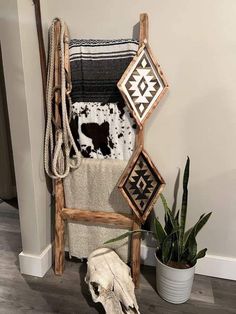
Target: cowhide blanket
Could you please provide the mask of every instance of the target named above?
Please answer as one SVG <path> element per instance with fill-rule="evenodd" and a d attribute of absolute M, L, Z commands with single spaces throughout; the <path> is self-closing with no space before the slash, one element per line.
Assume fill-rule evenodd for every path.
<path fill-rule="evenodd" d="M 131 156 L 134 146 L 136 125 L 131 117 L 130 113 L 128 111 L 127 107 L 123 107 L 116 103 L 111 103 L 77 102 L 73 104 L 72 112 L 78 128 L 74 134 L 78 134 L 76 139 L 79 144 L 81 152 L 84 157 L 93 158 L 108 158 L 124 160 L 128 160 Z"/>
<path fill-rule="evenodd" d="M 73 105 L 72 109 L 73 117 L 71 124 L 72 132 L 81 151 L 84 157 L 93 158 L 108 158 L 125 160 L 129 159 L 133 151 L 135 136 L 135 130 L 136 126 L 129 112 L 117 87 L 117 83 L 136 53 L 138 48 L 138 42 L 132 39 L 110 40 L 81 40 L 75 39 L 70 41 L 70 58 L 72 77 L 72 91 L 71 95 Z"/>

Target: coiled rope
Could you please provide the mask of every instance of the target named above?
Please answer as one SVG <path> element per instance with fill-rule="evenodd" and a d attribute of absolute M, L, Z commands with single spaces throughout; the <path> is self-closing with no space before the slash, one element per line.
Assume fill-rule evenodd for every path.
<path fill-rule="evenodd" d="M 70 129 L 71 109 L 71 101 L 70 94 L 71 88 L 68 45 L 69 43 L 69 33 L 66 24 L 60 19 L 57 18 L 53 20 L 50 30 L 49 39 L 49 53 L 48 62 L 47 85 L 46 95 L 47 115 L 44 149 L 44 164 L 45 170 L 48 176 L 54 179 L 61 179 L 66 177 L 69 173 L 70 169 L 79 167 L 81 160 L 81 155 L 77 147 Z M 73 147 L 75 154 L 73 157 L 73 163 L 70 157 L 71 148 Z M 59 97 L 57 96 L 60 95 L 60 104 L 57 103 L 55 99 Z M 67 108 L 66 99 L 68 101 L 69 111 Z M 61 110 L 56 107 L 61 105 Z M 56 113 L 53 114 L 54 107 Z M 59 111 L 61 112 L 58 120 Z"/>

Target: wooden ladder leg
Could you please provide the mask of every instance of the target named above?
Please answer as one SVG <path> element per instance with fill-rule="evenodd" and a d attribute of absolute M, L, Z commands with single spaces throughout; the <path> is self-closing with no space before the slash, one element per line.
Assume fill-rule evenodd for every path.
<path fill-rule="evenodd" d="M 139 286 L 140 274 L 140 258 L 141 238 L 141 233 L 139 232 L 132 234 L 131 253 L 131 266 L 132 276 L 135 287 L 136 288 L 140 287 Z M 141 224 L 138 222 L 136 217 L 134 217 L 133 228 L 133 230 L 137 230 L 141 228 Z"/>
<path fill-rule="evenodd" d="M 64 207 L 64 193 L 62 180 L 57 179 L 55 182 L 55 208 L 56 206 L 55 215 L 55 274 L 58 275 L 62 275 L 64 270 L 64 261 L 65 257 L 64 248 L 64 241 L 65 223 L 62 217 L 62 210 Z"/>
<path fill-rule="evenodd" d="M 136 289 L 137 288 L 139 287 L 140 271 L 140 260 L 141 238 L 141 233 L 139 232 L 140 233 L 135 233 L 132 235 L 131 252 L 131 266 L 133 281 L 135 285 Z M 140 15 L 140 24 L 139 43 L 139 47 L 141 47 L 144 42 L 147 43 L 148 41 L 148 14 L 144 13 Z M 144 142 L 144 124 L 141 129 L 140 127 L 137 132 L 136 139 L 136 148 L 143 146 Z M 138 220 L 136 216 L 134 214 L 133 219 L 133 230 L 136 230 L 141 229 L 141 224 Z"/>

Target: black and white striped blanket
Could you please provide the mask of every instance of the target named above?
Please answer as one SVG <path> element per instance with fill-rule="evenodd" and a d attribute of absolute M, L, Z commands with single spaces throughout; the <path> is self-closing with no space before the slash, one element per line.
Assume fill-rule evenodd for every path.
<path fill-rule="evenodd" d="M 72 91 L 71 95 L 73 104 L 72 109 L 73 114 L 72 125 L 72 130 L 83 156 L 89 158 L 108 158 L 125 160 L 129 159 L 133 151 L 136 126 L 131 116 L 117 87 L 117 83 L 132 60 L 136 53 L 138 48 L 138 42 L 132 39 L 110 40 L 85 40 L 73 39 L 70 43 L 70 57 L 72 81 Z"/>
<path fill-rule="evenodd" d="M 116 84 L 119 80 L 136 53 L 138 48 L 138 42 L 132 39 L 110 40 L 85 40 L 73 39 L 70 43 L 70 57 L 73 87 L 71 96 L 73 102 L 81 102 L 85 101 L 89 102 L 93 101 L 98 102 L 117 102 L 122 101 L 119 91 Z"/>

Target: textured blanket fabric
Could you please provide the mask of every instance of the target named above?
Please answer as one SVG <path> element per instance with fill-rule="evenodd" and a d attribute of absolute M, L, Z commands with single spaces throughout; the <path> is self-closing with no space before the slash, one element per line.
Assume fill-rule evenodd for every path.
<path fill-rule="evenodd" d="M 117 87 L 117 83 L 137 52 L 138 42 L 131 39 L 125 40 L 79 40 L 75 39 L 70 42 L 70 58 L 72 81 L 72 113 L 71 128 L 75 139 L 84 157 L 82 164 L 77 170 L 71 171 L 69 175 L 64 181 L 66 207 L 73 208 L 119 212 L 129 213 L 131 211 L 116 187 L 117 182 L 120 177 L 133 150 L 135 139 L 135 125 Z M 107 225 L 102 226 L 88 225 L 81 222 L 68 222 L 68 242 L 71 255 L 81 258 L 86 257 L 94 250 L 99 247 L 107 240 L 122 234 L 124 230 L 117 229 Z M 112 248 L 117 248 L 117 252 L 125 262 L 128 258 L 128 251 L 127 239 L 112 245 Z"/>
<path fill-rule="evenodd" d="M 138 42 L 131 39 L 115 40 L 81 40 L 75 39 L 70 42 L 70 59 L 72 78 L 72 88 L 73 118 L 71 122 L 71 126 L 74 137 L 84 157 L 95 158 L 108 158 L 128 160 L 132 153 L 134 145 L 135 130 L 136 126 L 134 121 L 129 112 L 117 87 L 117 83 L 136 53 L 138 48 Z"/>
<path fill-rule="evenodd" d="M 132 60 L 136 53 L 138 48 L 138 42 L 132 39 L 110 40 L 85 40 L 73 39 L 70 43 L 70 58 L 72 82 L 73 87 L 71 95 L 73 103 L 78 102 L 103 102 L 107 103 L 112 102 L 124 102 L 117 87 L 117 83 Z"/>
<path fill-rule="evenodd" d="M 90 159 L 84 158 L 81 165 L 78 169 L 71 171 L 69 175 L 64 180 L 65 201 L 66 207 L 73 208 L 87 209 L 95 211 L 97 210 L 127 213 L 130 213 L 130 209 L 118 190 L 117 186 L 117 182 L 125 168 L 127 162 L 119 160 L 106 159 L 108 160 Z M 107 226 L 108 225 L 98 226 L 95 224 L 90 224 L 88 225 L 81 222 L 68 222 L 68 241 L 70 254 L 79 258 L 87 257 L 92 251 L 99 247 L 104 246 L 103 243 L 108 240 L 121 234 L 125 231 Z M 120 256 L 124 261 L 128 260 L 128 251 L 127 238 L 123 241 L 120 241 L 109 246 L 115 249 Z"/>
<path fill-rule="evenodd" d="M 135 140 L 136 125 L 126 107 L 119 108 L 116 103 L 106 103 L 84 102 L 77 102 L 73 104 L 72 111 L 72 119 L 77 119 L 77 124 L 78 130 L 73 132 L 78 135 L 77 142 L 79 142 L 82 155 L 89 158 L 99 158 L 103 159 L 108 158 L 124 160 L 129 160 L 133 152 Z"/>

